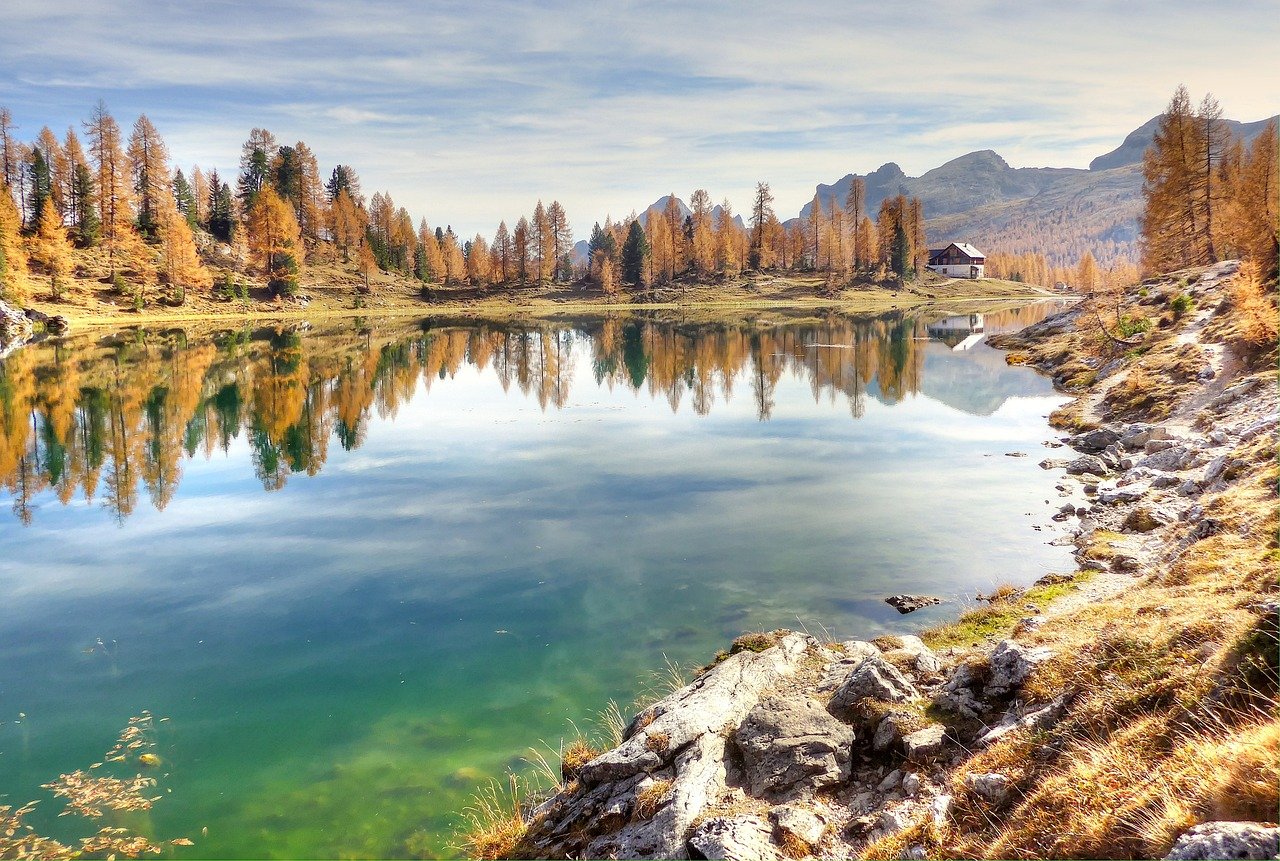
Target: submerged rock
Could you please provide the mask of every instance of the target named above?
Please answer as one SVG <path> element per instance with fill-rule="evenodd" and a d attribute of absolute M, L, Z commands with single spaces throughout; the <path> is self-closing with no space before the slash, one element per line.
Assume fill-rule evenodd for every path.
<path fill-rule="evenodd" d="M 933 596 L 923 595 L 893 595 L 884 600 L 904 615 L 927 606 L 941 604 L 941 599 Z"/>

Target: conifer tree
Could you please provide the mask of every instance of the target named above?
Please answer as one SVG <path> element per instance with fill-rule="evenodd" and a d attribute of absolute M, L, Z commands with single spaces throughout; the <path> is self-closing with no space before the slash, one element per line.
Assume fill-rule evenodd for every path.
<path fill-rule="evenodd" d="M 505 221 L 501 221 L 494 237 L 493 248 L 496 265 L 495 279 L 500 283 L 507 284 L 513 273 L 514 255 L 513 242 Z"/>
<path fill-rule="evenodd" d="M 760 269 L 764 265 L 763 258 L 767 253 L 764 233 L 766 221 L 775 216 L 772 208 L 773 198 L 768 183 L 758 182 L 752 209 L 751 224 L 751 239 L 749 259 L 749 266 L 753 269 Z"/>
<path fill-rule="evenodd" d="M 35 234 L 32 236 L 29 259 L 38 264 L 51 279 L 51 290 L 55 301 L 60 300 L 71 272 L 71 248 L 60 216 L 50 200 L 41 207 L 41 214 Z"/>
<path fill-rule="evenodd" d="M 251 251 L 259 260 L 269 288 L 277 295 L 292 295 L 297 290 L 302 257 L 301 240 L 296 219 L 290 206 L 284 202 L 270 185 L 263 185 L 256 194 L 247 219 L 248 237 Z"/>
<path fill-rule="evenodd" d="M 51 172 L 42 152 L 39 148 L 34 148 L 31 152 L 29 188 L 29 229 L 33 231 L 37 229 L 46 204 L 52 207 L 52 179 Z"/>
<path fill-rule="evenodd" d="M 492 276 L 491 267 L 492 262 L 487 241 L 478 233 L 471 241 L 466 256 L 466 267 L 467 277 L 473 285 L 482 286 L 489 284 Z"/>
<path fill-rule="evenodd" d="M 143 237 L 152 238 L 156 236 L 160 199 L 172 193 L 167 148 L 158 132 L 144 113 L 135 122 L 130 138 L 127 152 L 137 207 L 137 226 Z"/>
<path fill-rule="evenodd" d="M 96 185 L 95 191 L 98 205 L 103 243 L 107 250 L 110 275 L 114 276 L 123 248 L 130 252 L 125 257 L 133 256 L 135 234 L 132 209 L 133 195 L 129 175 L 129 164 L 122 148 L 119 126 L 107 110 L 105 103 L 99 99 L 90 118 L 85 124 L 94 168 Z"/>
<path fill-rule="evenodd" d="M 845 204 L 845 209 L 851 232 L 852 246 L 852 260 L 855 271 L 863 268 L 865 264 L 866 247 L 861 244 L 860 226 L 863 219 L 866 205 L 866 186 L 865 179 L 858 177 L 853 177 Z"/>
<path fill-rule="evenodd" d="M 21 239 L 21 218 L 7 185 L 0 184 L 0 299 L 18 305 L 25 302 L 28 294 L 27 257 Z M 7 120 L 7 112 L 0 111 L 0 120 Z"/>
<path fill-rule="evenodd" d="M 531 242 L 529 221 L 522 215 L 513 233 L 513 253 L 517 275 L 521 284 L 528 284 L 531 261 Z"/>
<path fill-rule="evenodd" d="M 178 209 L 176 204 L 166 201 L 161 204 L 157 214 L 158 220 L 157 230 L 161 260 L 161 269 L 164 280 L 173 290 L 175 301 L 180 304 L 184 301 L 187 289 L 207 290 L 212 284 L 212 275 L 199 259 L 189 219 Z"/>
<path fill-rule="evenodd" d="M 42 129 L 35 149 L 41 153 L 50 172 L 50 198 L 65 223 L 67 214 L 67 199 L 73 177 L 71 163 L 63 147 L 50 129 L 46 125 Z"/>
<path fill-rule="evenodd" d="M 644 286 L 644 275 L 649 259 L 649 246 L 645 233 L 638 220 L 632 220 L 621 253 L 621 272 L 623 281 L 638 287 Z"/>
<path fill-rule="evenodd" d="M 466 263 L 457 239 L 451 228 L 445 230 L 441 247 L 441 251 L 445 276 L 444 280 L 446 285 L 456 284 L 466 277 Z"/>
<path fill-rule="evenodd" d="M 180 168 L 175 171 L 172 184 L 173 199 L 179 213 L 187 220 L 189 227 L 194 228 L 199 225 L 198 211 L 195 192 L 192 186 L 187 180 Z"/>

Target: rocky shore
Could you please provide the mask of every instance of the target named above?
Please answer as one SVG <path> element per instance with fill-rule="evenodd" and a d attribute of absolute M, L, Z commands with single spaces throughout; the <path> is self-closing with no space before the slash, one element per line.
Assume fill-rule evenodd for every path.
<path fill-rule="evenodd" d="M 47 334 L 60 334 L 66 331 L 68 327 L 66 320 L 59 315 L 48 315 L 33 309 L 19 309 L 0 300 L 0 360 L 17 349 Z"/>
<path fill-rule="evenodd" d="M 1237 266 L 1229 263 L 1135 286 L 1125 299 L 1157 320 L 1141 351 L 1081 355 L 1092 321 L 1079 305 L 998 342 L 1014 360 L 1034 364 L 1079 400 L 1055 419 L 1075 426 L 1059 443 L 1073 454 L 1046 460 L 1064 500 L 1053 519 L 1071 525 L 1078 567 L 1024 588 L 1008 587 L 951 626 L 911 636 L 829 642 L 786 630 L 742 636 L 689 685 L 638 711 L 614 748 L 562 765 L 563 784 L 554 795 L 523 811 L 524 829 L 510 844 L 480 851 L 521 857 L 638 858 L 1056 857 L 1274 858 L 1280 849 L 1274 818 L 1273 791 L 1244 783 L 1270 780 L 1266 761 L 1215 796 L 1183 791 L 1172 750 L 1189 762 L 1214 762 L 1216 743 L 1275 738 L 1274 671 L 1265 667 L 1240 689 L 1241 655 L 1273 667 L 1278 608 L 1274 574 L 1257 576 L 1251 552 L 1274 540 L 1274 464 L 1277 405 L 1274 365 L 1237 355 L 1229 342 L 1230 285 Z M 1088 769 L 1108 757 L 1151 786 L 1131 786 Z M 1145 745 L 1147 732 L 1161 739 L 1146 762 L 1127 763 L 1120 751 Z M 1154 317 L 1185 291 L 1195 303 L 1191 314 Z M 1130 390 L 1140 382 L 1151 389 L 1147 405 L 1134 408 Z"/>

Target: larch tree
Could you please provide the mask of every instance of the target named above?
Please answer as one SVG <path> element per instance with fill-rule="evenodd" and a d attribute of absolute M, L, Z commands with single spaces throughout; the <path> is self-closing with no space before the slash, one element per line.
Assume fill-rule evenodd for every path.
<path fill-rule="evenodd" d="M 195 203 L 195 213 L 196 225 L 203 227 L 208 223 L 208 213 L 210 184 L 208 179 L 202 170 L 198 165 L 193 165 L 191 172 L 190 183 Z"/>
<path fill-rule="evenodd" d="M 147 116 L 143 114 L 138 117 L 131 132 L 127 153 L 137 208 L 136 224 L 143 237 L 152 238 L 156 236 L 161 198 L 171 195 L 171 178 L 169 169 L 167 148 L 160 135 Z"/>
<path fill-rule="evenodd" d="M 504 219 L 500 223 L 494 237 L 493 248 L 497 270 L 494 276 L 498 282 L 504 284 L 508 283 L 514 271 L 514 248 L 512 239 Z"/>
<path fill-rule="evenodd" d="M 552 274 L 553 280 L 569 280 L 572 273 L 566 270 L 572 248 L 572 232 L 564 209 L 558 201 L 553 200 L 546 211 L 551 243 L 551 255 L 554 261 L 552 268 Z"/>
<path fill-rule="evenodd" d="M 513 252 L 516 274 L 521 284 L 528 284 L 531 259 L 531 247 L 530 226 L 527 218 L 521 216 L 513 232 L 512 238 Z"/>
<path fill-rule="evenodd" d="M 690 201 L 692 224 L 692 236 L 690 246 L 690 259 L 694 269 L 700 278 L 708 276 L 715 270 L 716 258 L 716 245 L 712 217 L 713 209 L 709 193 L 704 189 L 697 189 L 691 194 Z"/>
<path fill-rule="evenodd" d="M 55 301 L 60 301 L 71 272 L 71 248 L 61 217 L 50 201 L 43 207 L 36 231 L 31 238 L 29 259 L 39 265 L 50 278 L 52 295 Z"/>
<path fill-rule="evenodd" d="M 751 219 L 751 236 L 749 264 L 752 269 L 759 269 L 763 267 L 762 255 L 767 254 L 764 234 L 766 221 L 771 217 L 775 217 L 772 207 L 774 199 L 767 182 L 758 182 L 753 203 Z"/>
<path fill-rule="evenodd" d="M 717 267 L 720 271 L 728 275 L 736 275 L 739 270 L 738 261 L 739 257 L 737 249 L 740 243 L 739 229 L 734 220 L 733 213 L 729 200 L 725 198 L 722 202 L 716 225 Z"/>
<path fill-rule="evenodd" d="M 180 211 L 175 202 L 163 201 L 157 213 L 157 231 L 163 280 L 171 288 L 173 301 L 178 304 L 185 302 L 187 289 L 206 290 L 212 286 L 212 275 L 201 261 L 197 251 L 190 222 L 186 214 Z"/>
<path fill-rule="evenodd" d="M 18 155 L 18 145 L 14 133 L 15 127 L 13 123 L 11 111 L 4 107 L 0 107 L 0 182 L 11 195 L 17 185 L 18 175 L 21 169 L 21 164 Z"/>
<path fill-rule="evenodd" d="M 0 185 L 0 299 L 16 304 L 25 303 L 28 293 L 28 279 L 27 256 L 21 240 L 21 218 L 12 195 L 7 185 Z"/>
<path fill-rule="evenodd" d="M 364 242 L 367 226 L 367 216 L 363 209 L 354 201 L 346 187 L 340 187 L 329 209 L 330 225 L 333 242 L 341 253 L 344 262 L 350 261 L 351 252 Z"/>
<path fill-rule="evenodd" d="M 471 241 L 466 257 L 466 267 L 467 277 L 473 285 L 482 286 L 488 285 L 492 279 L 492 262 L 487 241 L 478 233 Z"/>
<path fill-rule="evenodd" d="M 119 126 L 108 111 L 104 102 L 99 100 L 85 125 L 95 176 L 95 192 L 100 215 L 102 241 L 108 252 L 109 271 L 114 277 L 122 250 L 126 245 L 132 252 L 136 233 L 133 223 L 133 195 L 128 161 L 122 148 Z"/>
<path fill-rule="evenodd" d="M 256 194 L 247 219 L 248 238 L 251 252 L 258 258 L 269 287 L 275 295 L 293 295 L 298 286 L 302 260 L 301 239 L 296 219 L 291 207 L 283 201 L 270 185 L 263 185 Z"/>
<path fill-rule="evenodd" d="M 444 270 L 444 281 L 446 285 L 456 284 L 466 277 L 466 262 L 456 236 L 450 227 L 444 231 L 442 240 L 440 244 Z"/>
<path fill-rule="evenodd" d="M 70 162 L 64 149 L 52 131 L 46 125 L 42 129 L 35 148 L 40 151 L 50 172 L 50 198 L 65 222 L 67 211 L 67 199 L 73 175 Z"/>
<path fill-rule="evenodd" d="M 1208 248 L 1203 245 L 1204 212 L 1203 184 L 1199 176 L 1197 124 L 1186 87 L 1180 85 L 1159 120 L 1152 143 L 1144 153 L 1143 164 L 1145 206 L 1141 220 L 1141 243 L 1143 266 L 1147 272 L 1165 271 L 1208 261 Z"/>
<path fill-rule="evenodd" d="M 683 229 L 683 216 L 680 204 L 673 191 L 667 197 L 663 212 L 664 219 L 669 236 L 669 245 L 671 254 L 669 280 L 685 270 L 687 264 L 686 239 Z"/>
<path fill-rule="evenodd" d="M 98 241 L 100 227 L 93 176 L 89 163 L 74 129 L 69 127 L 64 138 L 63 152 L 68 164 L 68 184 L 65 195 L 64 221 L 73 227 L 76 244 L 82 248 L 90 247 Z"/>
<path fill-rule="evenodd" d="M 853 177 L 845 203 L 845 210 L 851 234 L 852 246 L 852 264 L 856 271 L 864 268 L 864 256 L 867 250 L 860 242 L 859 228 L 864 217 L 866 205 L 866 186 L 865 179 L 858 177 Z"/>
<path fill-rule="evenodd" d="M 665 212 L 650 210 L 646 215 L 645 231 L 649 247 L 654 282 L 668 283 L 675 275 L 675 263 L 670 230 Z"/>
<path fill-rule="evenodd" d="M 444 260 L 440 243 L 424 218 L 420 224 L 418 235 L 418 242 L 423 251 L 423 259 L 426 277 L 421 280 L 428 282 L 442 282 L 446 276 Z"/>

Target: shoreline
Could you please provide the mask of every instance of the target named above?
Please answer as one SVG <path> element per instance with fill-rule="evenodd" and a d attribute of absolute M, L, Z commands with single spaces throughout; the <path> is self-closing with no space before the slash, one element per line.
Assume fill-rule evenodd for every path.
<path fill-rule="evenodd" d="M 1265 579 L 1267 504 L 1274 510 L 1274 367 L 1254 374 L 1220 343 L 1234 267 L 1229 263 L 1140 285 L 1127 297 L 1139 308 L 1155 292 L 1161 309 L 1185 288 L 1199 307 L 1151 334 L 1137 356 L 1082 356 L 1090 325 L 1077 305 L 1015 333 L 993 336 L 1009 362 L 1031 364 L 1074 398 L 1050 423 L 1077 431 L 1061 440 L 1070 457 L 1045 459 L 1064 503 L 1052 519 L 1074 522 L 1076 571 L 1045 576 L 1030 587 L 1002 586 L 985 606 L 917 635 L 826 643 L 788 630 L 742 635 L 689 685 L 642 709 L 605 741 L 579 738 L 564 751 L 557 791 L 534 807 L 513 807 L 501 824 L 473 817 L 467 840 L 475 857 L 830 857 L 1054 857 L 1058 855 L 1162 857 L 1170 848 L 1222 838 L 1223 828 L 1188 829 L 1220 809 L 1249 812 L 1234 819 L 1263 819 L 1275 792 L 1232 808 L 1230 781 L 1192 817 L 1113 793 L 1101 801 L 1076 800 L 1071 813 L 1049 814 L 1070 790 L 1085 797 L 1096 782 L 1084 760 L 1120 755 L 1136 742 L 1124 733 L 1157 726 L 1167 735 L 1201 705 L 1186 695 L 1187 687 L 1212 700 L 1203 669 L 1232 672 L 1241 650 L 1274 644 L 1274 578 Z M 1277 720 L 1265 718 L 1276 697 L 1266 681 L 1224 737 L 1276 735 Z M 1193 798 L 1212 794 L 1156 753 L 1134 770 Z M 1123 670 L 1105 650 L 1125 625 L 1125 637 L 1148 643 Z M 1197 631 L 1203 654 L 1193 673 L 1182 665 L 1181 629 Z M 1105 825 L 1130 804 L 1147 810 L 1144 829 Z M 1209 757 L 1216 747 L 1192 734 L 1180 756 Z M 1256 823 L 1232 831 L 1274 843 L 1280 830 Z M 1128 698 L 1161 695 L 1112 727 Z M 1129 393 L 1164 372 L 1168 391 Z M 1210 588 L 1238 596 L 1206 607 L 1201 593 Z M 1242 570 L 1224 574 L 1213 563 L 1227 554 Z M 1163 677 L 1146 679 L 1145 664 L 1162 667 Z M 1194 384 L 1179 381 L 1194 360 Z M 1154 400 L 1148 422 L 1137 408 Z M 1243 768 L 1238 752 L 1223 769 Z M 1081 836 L 1098 819 L 1097 834 Z"/>

